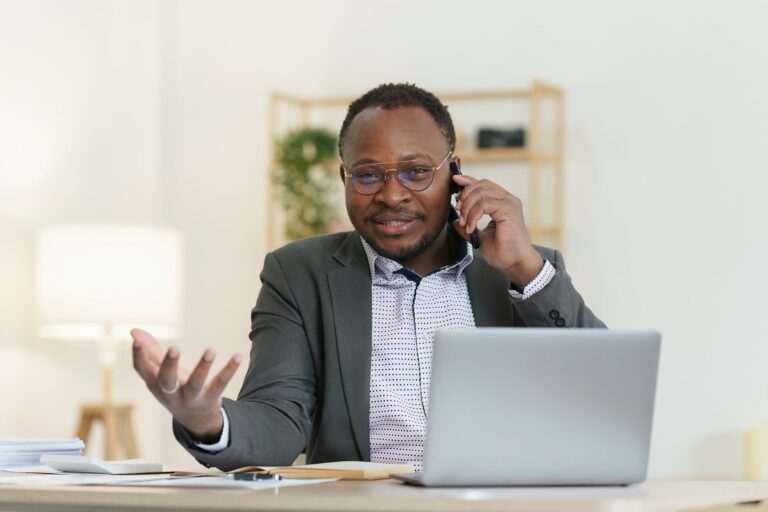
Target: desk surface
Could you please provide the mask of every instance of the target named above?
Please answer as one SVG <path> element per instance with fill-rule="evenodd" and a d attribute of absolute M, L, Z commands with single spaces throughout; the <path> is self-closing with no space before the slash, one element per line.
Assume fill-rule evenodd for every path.
<path fill-rule="evenodd" d="M 267 511 L 392 511 L 415 512 L 468 510 L 475 511 L 552 512 L 558 511 L 577 512 L 609 511 L 613 512 L 672 511 L 707 508 L 768 499 L 768 482 L 653 481 L 631 487 L 597 488 L 496 488 L 428 489 L 412 487 L 390 480 L 369 482 L 341 481 L 324 484 L 259 491 L 231 489 L 83 487 L 50 487 L 0 486 L 0 510 L 17 512 L 35 510 L 66 512 L 106 510 L 115 511 L 235 511 L 244 510 Z"/>

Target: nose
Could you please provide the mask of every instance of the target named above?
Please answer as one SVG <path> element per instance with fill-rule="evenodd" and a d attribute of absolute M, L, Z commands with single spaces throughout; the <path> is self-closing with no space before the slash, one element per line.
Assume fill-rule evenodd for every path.
<path fill-rule="evenodd" d="M 388 171 L 383 186 L 374 196 L 374 200 L 379 203 L 385 205 L 390 208 L 395 208 L 401 204 L 409 201 L 412 197 L 412 192 L 404 186 L 397 180 L 395 172 Z"/>

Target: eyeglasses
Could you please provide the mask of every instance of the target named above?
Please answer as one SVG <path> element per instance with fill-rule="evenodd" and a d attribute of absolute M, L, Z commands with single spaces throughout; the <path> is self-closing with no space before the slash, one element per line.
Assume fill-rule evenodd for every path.
<path fill-rule="evenodd" d="M 350 170 L 343 166 L 345 177 L 350 179 L 353 189 L 358 193 L 364 195 L 374 195 L 382 189 L 390 173 L 394 173 L 395 177 L 399 183 L 409 190 L 417 192 L 425 190 L 432 184 L 435 174 L 445 163 L 452 153 L 451 149 L 437 166 L 433 166 L 423 160 L 411 160 L 386 163 L 376 163 L 359 165 Z"/>

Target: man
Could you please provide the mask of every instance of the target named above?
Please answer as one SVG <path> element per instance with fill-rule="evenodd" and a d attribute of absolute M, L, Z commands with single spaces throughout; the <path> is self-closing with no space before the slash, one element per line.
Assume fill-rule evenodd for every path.
<path fill-rule="evenodd" d="M 262 286 L 252 317 L 250 365 L 237 401 L 220 397 L 241 360 L 236 354 L 208 384 L 204 383 L 215 355 L 209 348 L 190 375 L 178 367 L 179 349 L 171 346 L 166 353 L 148 333 L 134 329 L 134 366 L 155 396 L 173 414 L 175 436 L 200 462 L 226 469 L 255 464 L 286 465 L 305 449 L 308 462 L 359 460 L 412 463 L 420 470 L 428 409 L 432 339 L 436 329 L 473 326 L 603 327 L 571 284 L 559 252 L 530 245 L 519 199 L 492 182 L 450 172 L 460 166 L 452 121 L 446 108 L 433 94 L 408 84 L 388 84 L 376 87 L 351 104 L 340 133 L 341 179 L 345 188 L 347 211 L 356 231 L 311 238 L 292 243 L 267 255 L 261 276 Z M 490 216 L 490 223 L 479 235 L 479 251 L 467 241 L 484 214 Z M 462 187 L 459 197 L 454 215 L 449 196 Z"/>

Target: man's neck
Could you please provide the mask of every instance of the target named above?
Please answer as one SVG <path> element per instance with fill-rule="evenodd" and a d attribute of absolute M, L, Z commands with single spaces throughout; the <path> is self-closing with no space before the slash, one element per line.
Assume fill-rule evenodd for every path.
<path fill-rule="evenodd" d="M 410 260 L 397 261 L 402 265 L 407 267 L 420 276 L 425 276 L 441 268 L 454 262 L 458 253 L 459 244 L 463 242 L 447 225 L 444 229 L 427 249 L 416 257 Z"/>

